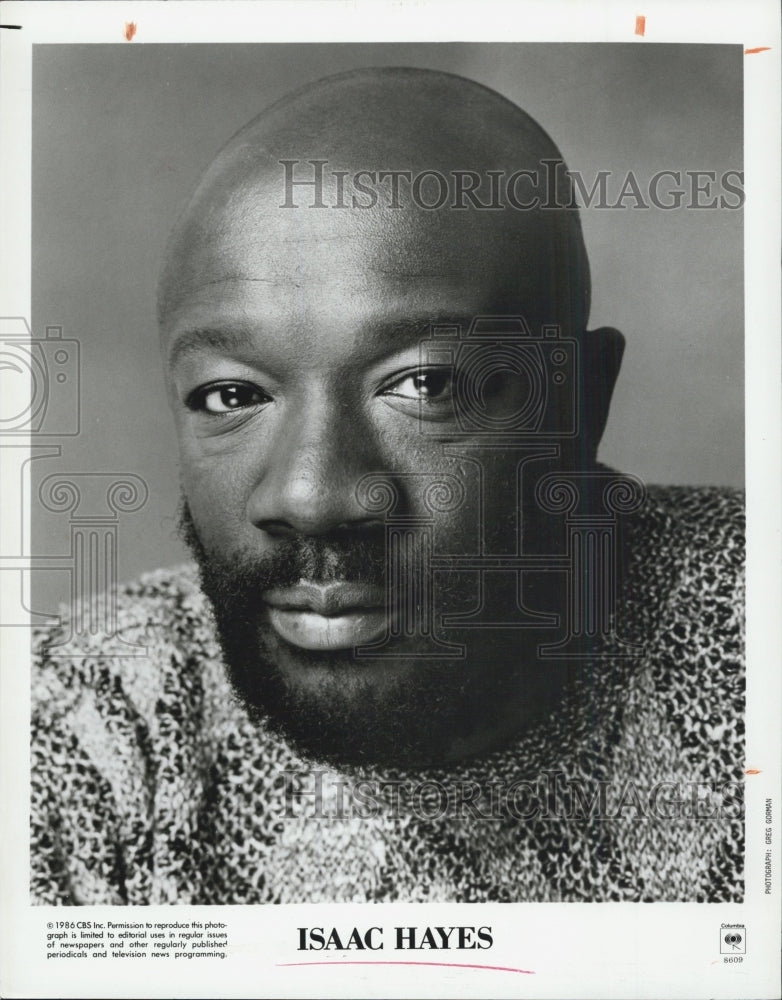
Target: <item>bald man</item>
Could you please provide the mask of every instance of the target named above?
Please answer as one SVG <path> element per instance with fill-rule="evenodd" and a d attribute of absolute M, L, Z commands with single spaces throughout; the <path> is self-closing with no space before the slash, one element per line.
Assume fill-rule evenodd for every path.
<path fill-rule="evenodd" d="M 122 638 L 147 647 L 146 658 L 95 659 L 101 637 L 75 641 L 67 656 L 51 634 L 41 645 L 34 722 L 33 894 L 37 901 L 69 903 L 248 903 L 317 901 L 742 900 L 742 538 L 740 497 L 720 489 L 650 489 L 596 462 L 624 339 L 613 329 L 588 330 L 591 279 L 578 215 L 559 151 L 533 119 L 499 95 L 464 78 L 420 70 L 381 69 L 328 77 L 284 99 L 247 125 L 219 152 L 175 226 L 161 273 L 158 297 L 162 352 L 181 455 L 182 529 L 196 564 L 151 574 L 118 595 Z"/>

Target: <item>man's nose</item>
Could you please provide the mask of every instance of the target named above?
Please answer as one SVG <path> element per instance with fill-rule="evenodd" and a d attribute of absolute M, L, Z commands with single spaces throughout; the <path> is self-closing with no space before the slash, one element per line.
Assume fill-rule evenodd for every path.
<path fill-rule="evenodd" d="M 250 500 L 249 517 L 256 526 L 274 535 L 317 535 L 344 528 L 370 527 L 380 523 L 358 504 L 355 487 L 365 473 L 380 471 L 382 462 L 370 422 L 353 407 L 346 407 L 337 401 L 329 402 L 310 400 L 308 404 L 289 414 L 282 420 L 265 456 L 258 480 Z"/>

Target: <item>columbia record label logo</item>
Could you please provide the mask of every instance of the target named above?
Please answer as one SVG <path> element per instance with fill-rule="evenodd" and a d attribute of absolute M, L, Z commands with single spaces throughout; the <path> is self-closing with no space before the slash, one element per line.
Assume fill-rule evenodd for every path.
<path fill-rule="evenodd" d="M 745 925 L 739 924 L 722 924 L 720 931 L 720 952 L 723 954 L 746 954 L 746 930 Z"/>

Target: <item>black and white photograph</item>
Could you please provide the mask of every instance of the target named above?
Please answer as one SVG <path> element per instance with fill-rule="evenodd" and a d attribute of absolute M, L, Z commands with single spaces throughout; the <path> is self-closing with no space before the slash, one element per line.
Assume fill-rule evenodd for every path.
<path fill-rule="evenodd" d="M 213 4 L 90 5 L 116 32 L 28 42 L 29 197 L 9 209 L 27 220 L 29 307 L 3 304 L 3 489 L 17 498 L 4 530 L 2 632 L 11 660 L 27 648 L 26 698 L 13 713 L 26 754 L 12 893 L 44 971 L 16 995 L 95 995 L 118 976 L 128 977 L 115 995 L 191 995 L 230 976 L 230 996 L 591 995 L 596 987 L 635 997 L 661 934 L 677 967 L 667 995 L 772 996 L 778 900 L 778 631 L 771 627 L 779 513 L 756 474 L 779 460 L 774 396 L 758 359 L 778 360 L 778 301 L 764 330 L 755 321 L 771 285 L 748 261 L 778 258 L 778 245 L 758 246 L 757 192 L 769 189 L 746 135 L 760 131 L 748 92 L 748 62 L 773 56 L 763 38 L 654 37 L 655 18 L 625 4 L 622 36 L 527 39 L 521 19 L 505 36 L 458 30 L 408 37 L 296 28 L 304 7 L 322 25 L 345 4 L 284 4 L 290 35 L 262 31 L 261 4 L 223 6 L 259 12 L 228 42 L 169 29 L 175 6 L 205 22 Z M 24 5 L 13 5 L 3 46 L 24 41 Z M 607 971 L 589 942 L 602 921 L 614 964 Z M 579 955 L 593 980 L 578 986 Z M 154 12 L 165 28 L 143 36 Z"/>

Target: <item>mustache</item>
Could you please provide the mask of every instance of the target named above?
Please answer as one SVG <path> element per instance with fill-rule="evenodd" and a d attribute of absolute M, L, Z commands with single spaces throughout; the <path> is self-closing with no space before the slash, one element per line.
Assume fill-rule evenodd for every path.
<path fill-rule="evenodd" d="M 251 595 L 256 596 L 270 588 L 291 586 L 301 581 L 323 584 L 335 581 L 347 581 L 381 587 L 386 583 L 386 548 L 384 527 L 380 525 L 353 530 L 346 528 L 316 536 L 294 536 L 278 539 L 273 548 L 261 553 L 245 549 L 234 552 L 227 556 L 219 556 L 206 551 L 200 538 L 187 501 L 182 500 L 178 516 L 178 532 L 199 565 L 203 588 L 208 595 L 218 592 L 221 598 L 235 604 L 245 603 Z"/>

